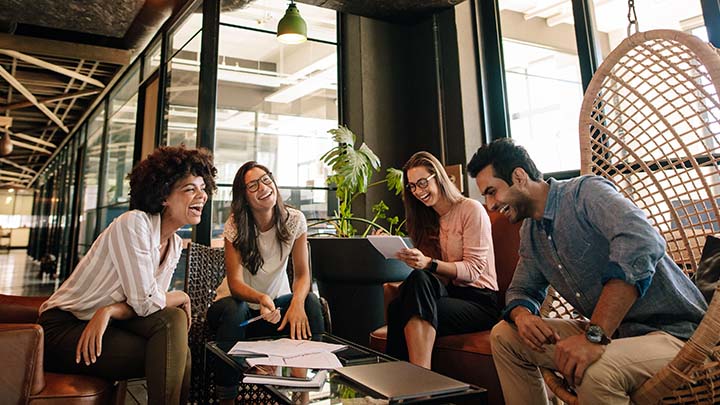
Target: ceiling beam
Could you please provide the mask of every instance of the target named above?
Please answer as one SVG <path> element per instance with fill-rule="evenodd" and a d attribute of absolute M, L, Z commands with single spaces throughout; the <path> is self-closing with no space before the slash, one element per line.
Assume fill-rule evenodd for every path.
<path fill-rule="evenodd" d="M 36 146 L 32 145 L 12 139 L 11 140 L 12 144 L 19 147 L 39 152 L 45 154 L 51 155 L 52 151 Z"/>
<path fill-rule="evenodd" d="M 0 67 L 0 76 L 6 80 L 19 92 L 29 101 L 30 101 L 47 116 L 61 128 L 64 132 L 69 133 L 69 129 L 65 126 L 61 120 L 44 105 L 39 103 L 33 94 L 23 85 L 1 66 Z"/>
<path fill-rule="evenodd" d="M 3 181 L 9 181 L 13 182 L 18 181 L 26 181 L 23 179 L 18 179 L 20 178 L 2 176 L 0 174 L 0 180 Z"/>
<path fill-rule="evenodd" d="M 130 62 L 132 53 L 128 50 L 104 47 L 53 40 L 43 39 L 25 36 L 0 33 L 0 48 L 17 50 L 21 52 L 66 58 L 71 58 L 91 60 L 106 63 L 110 63 L 118 65 L 126 65 Z"/>
<path fill-rule="evenodd" d="M 46 104 L 58 101 L 83 97 L 93 95 L 100 93 L 100 90 L 86 90 L 68 94 L 64 94 L 52 97 L 38 99 L 38 102 L 42 104 Z M 6 111 L 28 107 L 33 105 L 33 103 L 29 101 L 24 101 L 0 106 L 0 113 Z M 1 121 L 0 122 L 0 126 L 2 126 Z"/>
<path fill-rule="evenodd" d="M 0 163 L 3 163 L 19 169 L 22 170 L 29 172 L 33 174 L 37 174 L 37 171 L 34 170 L 26 166 L 21 165 L 14 162 L 8 159 L 4 158 L 0 158 Z"/>
<path fill-rule="evenodd" d="M 18 132 L 14 132 L 0 128 L 2 130 L 9 133 L 13 137 L 22 139 L 53 148 L 56 148 L 56 145 L 52 143 L 39 138 Z"/>
<path fill-rule="evenodd" d="M 97 80 L 90 77 L 67 69 L 52 63 L 47 62 L 29 55 L 27 55 L 17 51 L 5 49 L 0 49 L 0 53 L 35 65 L 49 70 L 75 79 L 84 82 L 88 83 L 100 88 L 104 88 L 105 84 Z"/>
<path fill-rule="evenodd" d="M 34 176 L 27 174 L 19 173 L 10 171 L 2 170 L 0 170 L 0 175 L 16 176 L 16 177 L 24 179 L 32 178 Z"/>
<path fill-rule="evenodd" d="M 12 125 L 13 118 L 11 117 L 0 117 L 0 127 L 8 127 Z"/>

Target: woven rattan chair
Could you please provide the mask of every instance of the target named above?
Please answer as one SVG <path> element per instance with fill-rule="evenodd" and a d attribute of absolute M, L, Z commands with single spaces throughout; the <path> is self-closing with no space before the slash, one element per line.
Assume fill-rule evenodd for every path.
<path fill-rule="evenodd" d="M 585 94 L 580 115 L 581 173 L 599 175 L 611 180 L 623 194 L 644 210 L 651 222 L 666 238 L 668 254 L 690 275 L 696 270 L 706 235 L 719 232 L 720 156 L 720 58 L 716 49 L 695 37 L 681 32 L 666 30 L 657 30 L 636 34 L 623 41 L 607 58 L 595 74 Z M 694 334 L 672 361 L 632 394 L 633 401 L 640 404 L 653 403 L 720 403 L 720 360 L 718 343 L 720 339 L 720 304 L 717 293 L 704 319 Z M 577 398 L 565 388 L 563 382 L 546 372 L 546 381 L 558 397 L 570 403 L 577 403 Z"/>
<path fill-rule="evenodd" d="M 187 262 L 185 291 L 190 296 L 192 311 L 192 322 L 189 334 L 189 343 L 192 359 L 192 365 L 190 399 L 190 404 L 205 404 L 209 398 L 215 398 L 212 370 L 206 363 L 205 343 L 213 338 L 207 322 L 207 311 L 216 296 L 216 291 L 225 276 L 224 253 L 224 248 L 213 248 L 200 244 L 191 242 L 187 250 Z"/>
<path fill-rule="evenodd" d="M 213 369 L 208 361 L 213 361 L 206 356 L 205 343 L 214 339 L 213 333 L 209 328 L 207 322 L 207 312 L 216 297 L 216 291 L 225 276 L 224 248 L 214 248 L 196 243 L 190 243 L 187 255 L 187 269 L 185 290 L 190 297 L 191 301 L 193 318 L 189 338 L 189 345 L 192 356 L 192 373 L 190 397 L 190 403 L 197 404 L 207 403 L 210 398 L 215 398 L 215 388 L 213 382 Z M 332 327 L 328 303 L 324 298 L 320 297 L 325 329 L 327 333 L 332 333 Z M 293 277 L 292 260 L 289 259 L 287 269 L 288 277 L 292 283 Z"/>

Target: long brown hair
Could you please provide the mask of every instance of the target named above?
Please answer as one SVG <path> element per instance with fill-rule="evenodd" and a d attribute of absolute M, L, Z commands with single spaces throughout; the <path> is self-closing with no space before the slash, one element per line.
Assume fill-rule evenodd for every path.
<path fill-rule="evenodd" d="M 231 208 L 238 236 L 232 242 L 234 247 L 240 254 L 243 266 L 248 269 L 251 274 L 255 275 L 264 264 L 264 260 L 259 250 L 258 243 L 259 231 L 250 207 L 247 201 L 246 195 L 245 174 L 253 168 L 259 168 L 269 175 L 275 187 L 276 197 L 276 203 L 273 209 L 273 218 L 276 229 L 276 237 L 282 252 L 283 244 L 289 241 L 291 237 L 287 224 L 289 213 L 283 202 L 272 174 L 268 168 L 254 161 L 248 161 L 240 167 L 234 178 L 232 192 L 233 196 Z"/>
<path fill-rule="evenodd" d="M 403 199 L 404 204 L 407 230 L 413 244 L 427 256 L 435 258 L 441 258 L 441 251 L 439 241 L 439 216 L 433 208 L 427 206 L 415 197 L 408 187 L 408 170 L 415 167 L 424 167 L 434 178 L 437 183 L 440 194 L 454 205 L 465 198 L 451 181 L 439 160 L 427 151 L 421 151 L 414 154 L 403 166 L 403 180 L 404 184 Z"/>

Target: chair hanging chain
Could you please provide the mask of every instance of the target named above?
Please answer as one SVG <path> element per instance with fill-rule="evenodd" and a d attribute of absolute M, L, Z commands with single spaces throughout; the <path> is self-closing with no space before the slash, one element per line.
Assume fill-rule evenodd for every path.
<path fill-rule="evenodd" d="M 633 34 L 639 32 L 639 24 L 637 18 L 634 0 L 628 0 L 628 12 L 627 16 L 628 20 L 627 35 L 629 37 Z"/>

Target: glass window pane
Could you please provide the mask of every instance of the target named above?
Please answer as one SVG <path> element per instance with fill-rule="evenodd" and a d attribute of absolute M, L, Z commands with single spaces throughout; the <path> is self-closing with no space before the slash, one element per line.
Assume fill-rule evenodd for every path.
<path fill-rule="evenodd" d="M 95 209 L 97 206 L 98 188 L 98 184 L 100 169 L 100 161 L 102 149 L 103 130 L 105 114 L 104 108 L 99 108 L 90 119 L 88 125 L 88 130 L 83 169 L 83 186 L 81 214 L 79 218 L 79 243 L 78 250 L 81 257 L 87 250 L 94 240 L 95 226 Z"/>
<path fill-rule="evenodd" d="M 111 95 L 110 105 L 114 107 L 113 115 L 109 117 L 108 130 L 108 143 L 105 151 L 107 162 L 105 174 L 105 183 L 103 193 L 103 205 L 111 205 L 128 200 L 129 186 L 129 181 L 126 177 L 132 168 L 134 149 L 139 71 L 137 66 L 129 75 L 119 89 Z"/>
<path fill-rule="evenodd" d="M 167 145 L 177 145 L 184 144 L 189 147 L 194 147 L 196 143 L 197 113 L 197 105 L 199 90 L 200 50 L 200 42 L 192 40 L 171 59 L 167 65 L 168 70 L 167 103 L 167 113 L 166 117 L 167 127 Z M 196 32 L 196 38 L 200 37 L 202 33 Z"/>
<path fill-rule="evenodd" d="M 201 35 L 198 35 L 202 28 L 202 2 L 200 2 L 192 13 L 190 13 L 182 23 L 170 33 L 169 37 L 170 45 L 170 53 L 167 57 L 173 57 L 179 50 L 193 50 L 199 54 Z"/>
<path fill-rule="evenodd" d="M 677 1 L 673 0 L 634 0 L 635 8 L 640 30 L 645 31 L 656 29 L 670 29 L 691 32 L 698 35 L 694 30 L 700 27 L 705 39 L 707 38 L 700 0 Z M 627 36 L 628 18 L 628 5 L 626 1 L 615 1 L 593 0 L 596 34 L 603 58 L 607 56 L 609 52 L 620 44 Z"/>
<path fill-rule="evenodd" d="M 526 147 L 541 171 L 552 172 L 580 169 L 580 155 L 577 131 L 578 116 L 582 98 L 582 87 L 573 26 L 566 24 L 550 24 L 542 18 L 529 18 L 531 9 L 542 9 L 543 1 L 524 1 L 500 0 L 503 48 L 511 134 L 517 143 Z"/>
<path fill-rule="evenodd" d="M 160 65 L 161 54 L 162 38 L 163 37 L 159 37 L 148 49 L 145 54 L 143 76 L 143 80 L 148 78 Z"/>

